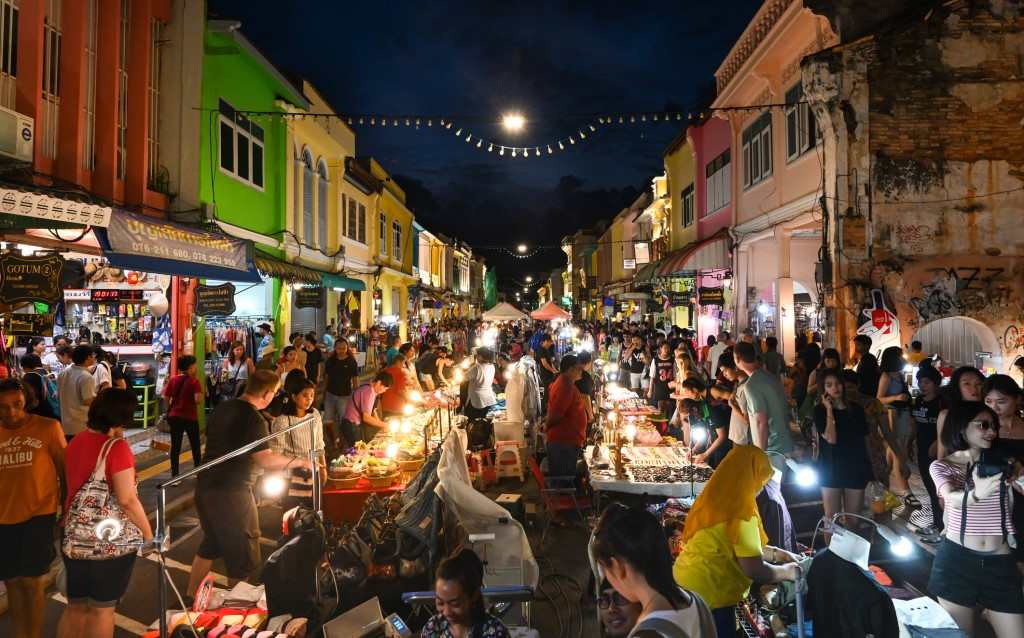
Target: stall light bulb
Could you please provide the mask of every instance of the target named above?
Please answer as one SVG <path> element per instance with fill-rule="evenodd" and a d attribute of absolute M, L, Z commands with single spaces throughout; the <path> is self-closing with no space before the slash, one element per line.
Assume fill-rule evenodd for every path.
<path fill-rule="evenodd" d="M 913 545 L 911 541 L 903 535 L 897 540 L 891 544 L 890 548 L 894 555 L 898 557 L 907 557 L 913 553 Z"/>
<path fill-rule="evenodd" d="M 355 336 L 351 336 L 348 338 L 351 343 L 355 344 L 356 342 L 356 338 Z"/>
<path fill-rule="evenodd" d="M 708 438 L 708 432 L 706 428 L 700 427 L 696 427 L 691 430 L 690 438 L 692 443 L 696 445 L 700 445 L 706 442 Z"/>
<path fill-rule="evenodd" d="M 465 357 L 461 363 L 460 362 L 460 367 L 464 370 L 469 368 L 471 364 L 471 360 L 468 356 L 466 359 Z"/>
<path fill-rule="evenodd" d="M 399 424 L 397 419 L 391 419 L 388 423 L 388 429 L 391 434 L 396 434 L 399 430 Z"/>
<path fill-rule="evenodd" d="M 263 493 L 269 497 L 277 497 L 284 493 L 287 485 L 283 477 L 279 475 L 275 474 L 264 478 L 262 486 Z"/>
<path fill-rule="evenodd" d="M 484 344 L 481 338 L 476 338 L 474 342 L 475 347 L 480 347 Z"/>
<path fill-rule="evenodd" d="M 795 479 L 797 484 L 801 487 L 811 487 L 817 484 L 818 480 L 817 473 L 812 468 L 804 466 L 799 468 L 796 472 Z"/>
<path fill-rule="evenodd" d="M 398 455 L 399 449 L 399 445 L 393 442 L 387 445 L 385 452 L 386 457 L 390 459 L 394 459 Z"/>
<path fill-rule="evenodd" d="M 462 370 L 456 370 L 453 377 L 455 383 L 461 385 L 464 380 L 464 375 Z"/>
<path fill-rule="evenodd" d="M 412 425 L 410 421 L 406 419 L 402 421 L 401 426 L 401 434 L 407 434 L 411 433 L 412 429 Z"/>
<path fill-rule="evenodd" d="M 612 411 L 608 413 L 607 418 L 610 424 L 614 425 L 617 422 L 619 414 L 615 411 Z"/>
<path fill-rule="evenodd" d="M 635 439 L 637 432 L 637 426 L 631 422 L 626 424 L 624 428 L 623 432 L 627 439 L 631 442 Z"/>
<path fill-rule="evenodd" d="M 422 402 L 423 398 L 422 394 L 418 391 L 414 390 L 409 395 L 411 401 L 418 403 Z"/>
<path fill-rule="evenodd" d="M 613 362 L 613 363 L 609 364 L 607 369 L 612 372 L 616 372 L 620 369 L 618 364 Z"/>
<path fill-rule="evenodd" d="M 407 416 L 413 415 L 414 411 L 414 407 L 410 404 L 406 404 L 403 408 L 403 414 Z"/>

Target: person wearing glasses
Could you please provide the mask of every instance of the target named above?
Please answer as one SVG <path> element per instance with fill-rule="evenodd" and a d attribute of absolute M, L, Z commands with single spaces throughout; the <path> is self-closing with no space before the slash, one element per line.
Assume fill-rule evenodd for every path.
<path fill-rule="evenodd" d="M 599 614 L 607 638 L 626 638 L 636 625 L 642 610 L 642 605 L 638 602 L 632 602 L 617 592 L 608 581 L 604 580 L 601 585 L 600 593 L 597 599 Z"/>
<path fill-rule="evenodd" d="M 965 401 L 954 405 L 949 411 L 941 437 L 949 455 L 931 463 L 930 473 L 943 500 L 947 524 L 945 534 L 934 558 L 928 589 L 967 635 L 973 636 L 978 612 L 984 613 L 997 638 L 1024 637 L 1024 596 L 1021 576 L 1009 543 L 1016 533 L 1011 514 L 1012 501 L 1024 493 L 1008 463 L 1000 464 L 991 454 L 999 432 L 999 418 L 991 408 L 978 401 Z"/>

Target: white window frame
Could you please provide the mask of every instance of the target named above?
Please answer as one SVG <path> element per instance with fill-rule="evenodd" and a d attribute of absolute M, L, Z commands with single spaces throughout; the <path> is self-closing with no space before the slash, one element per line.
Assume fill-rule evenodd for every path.
<path fill-rule="evenodd" d="M 378 237 L 378 252 L 380 256 L 387 257 L 388 253 L 387 230 L 387 218 L 385 213 L 381 212 L 380 211 L 378 219 L 379 224 Z"/>
<path fill-rule="evenodd" d="M 43 31 L 43 59 L 40 118 L 36 121 L 36 134 L 41 136 L 41 144 L 42 156 L 55 160 L 57 156 L 61 102 L 60 89 L 60 61 L 62 45 L 62 14 L 63 4 L 62 0 L 44 0 L 45 5 Z"/>
<path fill-rule="evenodd" d="M 687 228 L 693 225 L 696 219 L 695 210 L 695 185 L 692 183 L 684 188 L 681 194 L 682 222 L 682 227 Z"/>
<path fill-rule="evenodd" d="M 160 170 L 159 143 L 159 121 L 161 56 L 163 23 L 152 17 L 150 27 L 150 63 L 148 84 L 147 88 L 148 98 L 147 159 L 148 178 L 149 184 L 155 184 L 159 177 Z"/>
<path fill-rule="evenodd" d="M 328 243 L 329 172 L 325 161 L 321 158 L 318 162 L 316 179 L 317 187 L 316 210 L 317 244 L 322 251 L 327 252 L 329 248 Z"/>
<path fill-rule="evenodd" d="M 218 124 L 217 130 L 218 138 L 217 161 L 220 172 L 260 192 L 265 192 L 266 172 L 265 168 L 266 157 L 265 140 L 266 132 L 264 128 L 246 117 L 237 113 L 231 105 L 221 97 L 219 101 Z M 224 142 L 223 127 L 229 128 L 231 132 L 231 143 L 233 166 L 229 169 L 224 166 L 221 154 L 222 146 Z M 248 177 L 242 177 L 238 172 L 240 154 L 239 149 L 239 138 L 244 138 L 247 145 Z M 260 151 L 259 156 L 260 174 L 263 181 L 259 183 L 254 182 L 255 168 L 257 164 L 255 160 L 257 146 Z M 225 113 L 220 104 L 231 111 L 231 115 Z M 264 139 L 258 139 L 257 130 Z M 302 234 L 296 230 L 296 234 Z"/>
<path fill-rule="evenodd" d="M 85 91 L 82 109 L 83 113 L 83 129 L 82 168 L 88 171 L 94 170 L 95 165 L 96 85 L 98 38 L 98 6 L 99 0 L 85 0 L 86 4 L 85 10 L 86 16 L 84 53 L 85 73 Z"/>
<path fill-rule="evenodd" d="M 300 236 L 302 244 L 314 245 L 316 216 L 315 203 L 315 187 L 316 181 L 312 156 L 309 148 L 304 148 L 301 156 L 302 190 L 302 220 Z"/>
<path fill-rule="evenodd" d="M 743 131 L 741 139 L 744 164 L 743 168 L 744 180 L 744 188 L 750 188 L 768 179 L 773 174 L 772 141 L 772 120 L 771 111 L 766 111 L 760 115 Z"/>
<path fill-rule="evenodd" d="M 125 180 L 127 172 L 127 142 L 128 110 L 128 77 L 127 70 L 128 66 L 129 42 L 131 30 L 130 19 L 130 9 L 131 3 L 127 0 L 121 0 L 120 7 L 120 24 L 118 70 L 118 105 L 116 123 L 117 134 L 116 145 L 117 158 L 116 163 L 116 173 L 118 179 Z"/>
<path fill-rule="evenodd" d="M 816 119 L 809 104 L 803 102 L 802 83 L 798 82 L 785 93 L 785 117 L 787 133 L 786 142 L 787 162 L 795 161 L 822 142 Z M 793 146 L 789 145 L 792 137 Z"/>
<path fill-rule="evenodd" d="M 706 206 L 704 218 L 729 205 L 731 201 L 731 149 L 726 149 L 705 166 L 706 186 Z"/>
<path fill-rule="evenodd" d="M 402 261 L 402 226 L 398 220 L 392 220 L 392 242 L 393 240 L 392 254 L 393 260 Z"/>
<path fill-rule="evenodd" d="M 16 83 L 17 73 L 17 48 L 19 11 L 19 0 L 0 0 L 0 55 L 0 106 L 15 110 L 17 89 Z"/>
<path fill-rule="evenodd" d="M 367 245 L 367 232 L 368 218 L 366 205 L 362 203 L 358 203 L 358 212 L 357 216 L 358 228 L 358 238 L 355 240 L 364 245 Z"/>

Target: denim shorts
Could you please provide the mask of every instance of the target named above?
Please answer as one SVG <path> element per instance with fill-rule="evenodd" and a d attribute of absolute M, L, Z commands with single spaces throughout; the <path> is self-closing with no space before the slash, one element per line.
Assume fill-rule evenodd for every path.
<path fill-rule="evenodd" d="M 966 607 L 979 607 L 997 612 L 1016 614 L 1024 614 L 1024 593 L 1022 589 L 1022 577 L 1016 566 L 1016 560 L 1013 554 L 992 554 L 973 551 L 943 537 L 934 558 L 928 588 L 932 595 Z"/>
<path fill-rule="evenodd" d="M 324 400 L 323 421 L 327 423 L 340 424 L 344 416 L 344 413 L 352 396 L 341 396 L 328 393 L 325 394 Z"/>

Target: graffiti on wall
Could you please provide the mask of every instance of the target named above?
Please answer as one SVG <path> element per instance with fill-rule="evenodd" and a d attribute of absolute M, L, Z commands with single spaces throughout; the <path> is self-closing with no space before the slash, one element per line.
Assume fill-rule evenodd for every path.
<path fill-rule="evenodd" d="M 945 317 L 977 314 L 992 306 L 1006 303 L 1013 292 L 1004 268 L 992 267 L 958 267 L 928 269 L 932 276 L 931 281 L 922 285 L 920 294 L 910 298 L 909 303 L 916 311 L 922 323 L 927 323 Z"/>
<path fill-rule="evenodd" d="M 934 245 L 935 232 L 931 225 L 910 223 L 909 224 L 897 223 L 894 227 L 894 233 L 898 249 L 901 253 L 910 255 L 927 253 Z"/>
<path fill-rule="evenodd" d="M 1018 356 L 1024 355 L 1024 326 L 1020 326 L 1011 323 L 1005 330 L 1003 334 L 999 339 L 1000 346 L 1005 354 L 1011 361 Z"/>
<path fill-rule="evenodd" d="M 877 288 L 870 291 L 870 300 L 863 305 L 859 316 L 861 321 L 856 334 L 869 336 L 872 341 L 871 352 L 878 352 L 891 345 L 900 345 L 900 327 L 898 317 L 886 303 L 883 291 Z"/>

